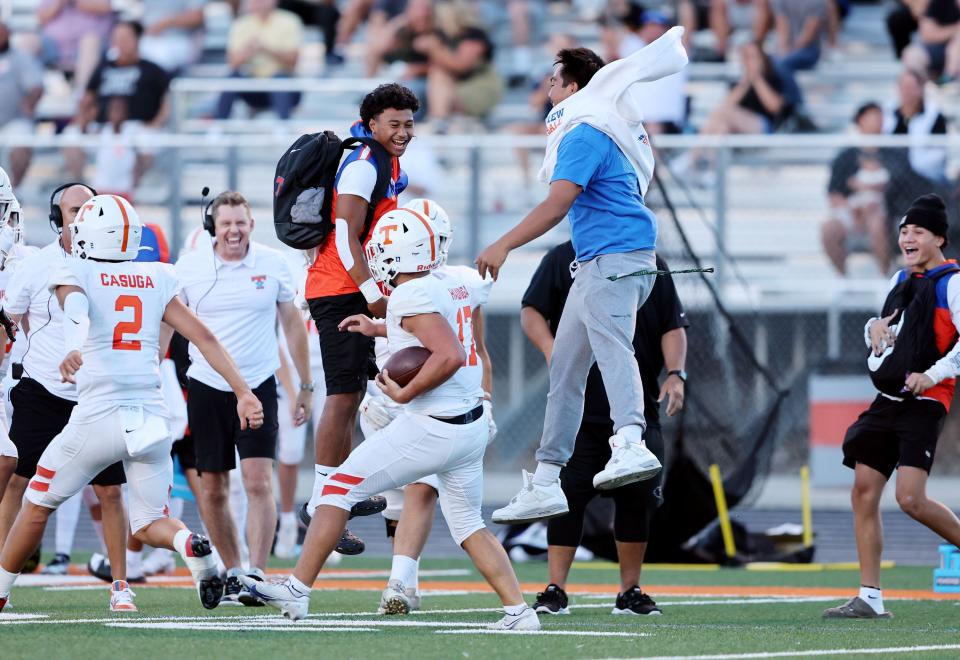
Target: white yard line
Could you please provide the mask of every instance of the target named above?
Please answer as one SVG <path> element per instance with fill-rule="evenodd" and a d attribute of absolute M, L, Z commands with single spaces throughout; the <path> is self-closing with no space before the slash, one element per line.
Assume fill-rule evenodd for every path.
<path fill-rule="evenodd" d="M 439 634 L 492 634 L 515 635 L 556 636 L 599 637 L 628 637 L 632 638 L 641 637 L 649 637 L 650 633 L 611 632 L 589 631 L 566 631 L 550 630 L 528 631 L 504 630 L 480 629 L 463 629 L 459 630 L 443 630 L 435 631 Z"/>
<path fill-rule="evenodd" d="M 739 660 L 819 656 L 866 655 L 877 655 L 897 653 L 913 653 L 927 651 L 960 650 L 960 644 L 945 644 L 941 645 L 907 646 L 899 647 L 867 648 L 825 649 L 815 649 L 792 651 L 725 654 L 645 657 L 641 660 Z"/>

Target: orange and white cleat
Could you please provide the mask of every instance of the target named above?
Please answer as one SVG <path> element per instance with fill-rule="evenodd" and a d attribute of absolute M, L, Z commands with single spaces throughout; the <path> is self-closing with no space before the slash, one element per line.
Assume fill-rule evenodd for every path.
<path fill-rule="evenodd" d="M 138 610 L 133 600 L 135 593 L 129 587 L 127 581 L 121 580 L 117 580 L 112 583 L 111 589 L 110 608 L 111 612 L 137 612 Z"/>

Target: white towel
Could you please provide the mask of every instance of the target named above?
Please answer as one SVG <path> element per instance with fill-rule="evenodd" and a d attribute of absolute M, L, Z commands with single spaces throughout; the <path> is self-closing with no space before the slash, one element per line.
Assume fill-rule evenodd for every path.
<path fill-rule="evenodd" d="M 683 27 L 674 27 L 654 42 L 626 58 L 607 64 L 599 70 L 585 87 L 554 107 L 545 121 L 548 138 L 546 153 L 538 178 L 544 182 L 550 182 L 556 164 L 558 148 L 564 136 L 577 125 L 585 123 L 609 135 L 631 162 L 637 174 L 642 194 L 645 195 L 653 174 L 654 160 L 648 137 L 642 125 L 642 113 L 635 99 L 644 93 L 648 83 L 679 72 L 689 61 L 681 42 Z"/>

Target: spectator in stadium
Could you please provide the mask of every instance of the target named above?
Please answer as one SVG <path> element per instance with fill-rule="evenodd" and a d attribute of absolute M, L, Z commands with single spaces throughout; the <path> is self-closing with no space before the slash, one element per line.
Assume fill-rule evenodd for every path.
<path fill-rule="evenodd" d="M 189 426 L 196 448 L 196 468 L 201 474 L 201 515 L 228 573 L 221 605 L 256 605 L 237 577 L 243 573 L 237 531 L 230 513 L 229 494 L 230 473 L 236 466 L 235 456 L 239 454 L 241 475 L 248 502 L 246 529 L 250 569 L 246 574 L 262 578 L 276 529 L 277 515 L 273 489 L 273 464 L 277 451 L 278 405 L 275 371 L 280 367 L 276 328 L 279 319 L 300 382 L 296 403 L 298 425 L 303 424 L 311 413 L 313 386 L 311 382 L 306 330 L 300 311 L 293 304 L 296 289 L 285 258 L 277 251 L 250 239 L 255 225 L 247 199 L 236 191 L 224 191 L 210 205 L 214 253 L 199 249 L 181 256 L 175 267 L 182 287 L 180 297 L 219 338 L 236 363 L 243 378 L 263 405 L 265 419 L 261 428 L 240 430 L 236 414 L 237 399 L 229 386 L 192 344 L 187 402 Z"/>
<path fill-rule="evenodd" d="M 548 551 L 549 585 L 537 597 L 534 610 L 555 614 L 564 612 L 569 604 L 565 588 L 569 572 L 582 536 L 585 510 L 591 500 L 602 493 L 593 487 L 592 476 L 602 469 L 612 454 L 608 441 L 613 434 L 613 422 L 599 367 L 593 365 L 587 379 L 584 410 L 572 457 L 561 472 L 561 485 L 570 505 L 570 513 L 548 521 Z M 638 312 L 633 344 L 643 384 L 647 444 L 663 463 L 664 445 L 660 429 L 659 402 L 667 399 L 666 415 L 673 416 L 682 409 L 684 401 L 687 318 L 671 277 L 657 277 L 650 296 Z M 621 584 L 615 609 L 638 614 L 659 614 L 660 610 L 652 599 L 640 590 L 640 575 L 654 510 L 662 503 L 662 473 L 653 479 L 606 491 L 616 504 L 614 531 L 620 567 Z M 573 281 L 568 265 L 576 258 L 573 244 L 568 241 L 549 251 L 540 263 L 522 299 L 521 323 L 526 336 L 543 354 L 549 366 L 559 322 Z M 657 381 L 664 366 L 668 373 L 662 385 Z M 667 264 L 658 256 L 657 269 L 668 270 Z"/>
<path fill-rule="evenodd" d="M 65 427 L 77 402 L 76 384 L 63 382 L 59 369 L 64 350 L 63 314 L 47 284 L 49 272 L 59 261 L 69 258 L 72 253 L 70 226 L 85 203 L 94 196 L 94 191 L 84 184 L 66 184 L 56 189 L 50 198 L 50 219 L 59 236 L 46 246 L 23 259 L 7 284 L 3 301 L 3 311 L 25 331 L 29 349 L 21 357 L 22 376 L 8 394 L 14 411 L 9 433 L 19 455 L 15 473 L 7 485 L 0 507 L 0 546 L 2 546 L 19 511 L 29 481 L 41 467 L 38 462 L 45 449 Z M 101 506 L 103 539 L 114 570 L 114 579 L 126 580 L 125 551 L 127 528 L 121 485 L 126 481 L 122 463 L 114 463 L 90 480 Z"/>
<path fill-rule="evenodd" d="M 384 214 L 397 207 L 397 199 L 407 186 L 407 176 L 400 168 L 400 161 L 414 135 L 414 112 L 419 109 L 419 100 L 409 89 L 394 83 L 379 86 L 364 97 L 359 109 L 360 119 L 351 132 L 373 138 L 387 153 L 379 155 L 368 147 L 354 150 L 340 166 L 336 180 L 336 196 L 331 218 L 334 222 L 332 233 L 319 248 L 307 276 L 305 294 L 319 337 L 326 389 L 326 397 L 315 437 L 315 479 L 313 493 L 304 513 L 312 515 L 327 479 L 346 458 L 351 451 L 358 410 L 367 386 L 367 381 L 376 371 L 372 340 L 359 333 L 340 332 L 339 324 L 351 314 L 367 314 L 379 318 L 385 318 L 386 300 L 371 274 L 363 248 L 373 223 Z M 344 554 L 357 554 L 364 549 L 363 541 L 346 530 L 336 550 Z M 390 173 L 384 199 L 372 198 L 379 172 Z M 364 507 L 363 515 L 379 513 L 387 504 L 381 496 L 376 506 Z"/>
<path fill-rule="evenodd" d="M 685 69 L 677 73 L 645 85 L 642 92 L 635 95 L 635 101 L 640 105 L 644 119 L 644 126 L 651 135 L 682 133 L 686 123 L 687 111 L 686 83 L 687 74 Z M 674 24 L 663 12 L 644 10 L 639 4 L 631 3 L 627 13 L 621 17 L 625 30 L 614 52 L 610 53 L 609 61 L 621 59 L 630 55 L 664 35 Z"/>
<path fill-rule="evenodd" d="M 418 95 L 421 99 L 427 96 L 427 77 L 429 69 L 429 54 L 415 45 L 420 36 L 433 35 L 442 38 L 442 34 L 436 26 L 432 0 L 411 0 L 402 14 L 389 23 L 395 30 L 385 30 L 385 35 L 379 44 L 369 43 L 367 49 L 367 59 L 368 73 L 375 74 L 382 62 L 397 65 L 393 72 L 402 67 L 402 72 L 395 76 Z M 415 119 L 419 119 L 426 109 L 424 105 Z"/>
<path fill-rule="evenodd" d="M 897 0 L 896 6 L 891 9 L 886 18 L 886 24 L 896 58 L 900 59 L 905 49 L 910 45 L 913 33 L 918 29 L 918 17 L 928 0 Z"/>
<path fill-rule="evenodd" d="M 98 135 L 100 142 L 96 150 L 93 184 L 102 194 L 117 194 L 132 202 L 139 177 L 136 149 L 125 143 L 125 137 L 131 133 L 128 121 L 129 113 L 129 105 L 127 97 L 117 96 L 107 100 L 107 120 L 102 126 Z"/>
<path fill-rule="evenodd" d="M 771 0 L 775 25 L 778 57 L 776 65 L 783 83 L 783 94 L 785 103 L 794 110 L 795 114 L 803 114 L 803 94 L 796 80 L 796 72 L 813 69 L 820 58 L 823 42 L 827 35 L 830 17 L 828 4 L 829 0 Z"/>
<path fill-rule="evenodd" d="M 10 31 L 6 24 L 0 22 L 0 135 L 28 135 L 33 133 L 33 121 L 37 105 L 43 92 L 43 73 L 42 64 L 35 58 L 26 52 L 13 48 L 10 42 Z M 31 149 L 24 147 L 17 147 L 10 150 L 10 170 L 12 186 L 16 187 L 20 184 L 29 166 L 32 154 Z"/>
<path fill-rule="evenodd" d="M 162 129 L 169 116 L 169 75 L 158 65 L 140 56 L 139 41 L 143 31 L 142 26 L 136 21 L 123 21 L 116 25 L 111 33 L 110 49 L 91 77 L 76 114 L 66 132 L 98 134 L 107 123 L 110 99 L 125 98 L 127 105 L 127 119 L 124 125 L 129 134 L 148 133 Z M 83 149 L 69 148 L 64 150 L 67 168 L 73 178 L 80 179 L 87 156 Z M 143 148 L 137 155 L 139 173 L 145 172 L 153 164 L 154 152 Z"/>
<path fill-rule="evenodd" d="M 367 25 L 367 36 L 365 40 L 367 44 L 381 43 L 397 28 L 389 23 L 401 15 L 406 8 L 409 0 L 346 0 L 338 27 L 336 52 L 342 55 L 342 51 L 347 47 L 359 27 L 366 21 Z"/>
<path fill-rule="evenodd" d="M 960 70 L 960 6 L 956 0 L 928 0 L 916 3 L 914 8 L 918 27 L 918 42 L 908 47 L 902 52 L 902 60 L 905 67 L 923 72 L 934 80 L 939 80 L 941 76 L 956 77 Z"/>
<path fill-rule="evenodd" d="M 227 55 L 232 77 L 261 79 L 288 78 L 294 75 L 303 39 L 303 26 L 299 18 L 290 12 L 278 9 L 276 0 L 249 0 L 247 13 L 235 19 L 231 27 L 228 40 Z M 234 102 L 239 98 L 255 109 L 269 108 L 283 120 L 289 119 L 300 100 L 300 93 L 292 91 L 272 92 L 236 92 L 228 91 L 221 94 L 216 112 L 217 119 L 226 119 L 230 117 Z"/>
<path fill-rule="evenodd" d="M 198 60 L 202 44 L 205 0 L 164 0 L 164 2 L 143 2 L 144 12 L 141 19 L 145 31 L 140 43 L 140 50 L 143 57 L 159 65 L 172 75 L 176 75 Z"/>
<path fill-rule="evenodd" d="M 467 7 L 455 3 L 438 7 L 438 21 L 447 39 L 443 39 L 436 35 L 424 35 L 415 40 L 414 47 L 427 55 L 429 62 L 427 86 L 428 117 L 436 123 L 438 132 L 443 132 L 455 113 L 462 113 L 475 118 L 485 118 L 501 99 L 503 92 L 503 81 L 493 65 L 494 45 L 485 29 L 478 24 L 475 14 Z"/>
<path fill-rule="evenodd" d="M 944 199 L 930 193 L 916 199 L 899 223 L 899 246 L 906 266 L 890 282 L 891 291 L 879 316 L 866 321 L 864 337 L 872 356 L 871 362 L 896 359 L 885 350 L 891 345 L 912 355 L 930 355 L 932 362 L 926 370 L 906 374 L 886 388 L 890 394 L 880 391 L 868 409 L 847 430 L 842 443 L 843 464 L 855 471 L 851 497 L 860 572 L 860 593 L 842 605 L 824 610 L 823 618 L 865 619 L 892 618 L 884 606 L 880 577 L 883 536 L 880 508 L 881 495 L 896 469 L 896 500 L 902 511 L 937 534 L 950 544 L 960 544 L 960 520 L 947 506 L 927 496 L 927 485 L 941 431 L 950 407 L 960 369 L 960 346 L 954 339 L 960 329 L 960 290 L 956 262 L 947 262 L 941 249 L 947 244 L 948 222 Z M 921 320 L 918 332 L 897 337 L 898 325 L 891 325 L 902 301 L 898 285 L 908 278 L 937 278 L 929 285 L 936 291 L 930 304 L 918 307 L 933 318 Z"/>
<path fill-rule="evenodd" d="M 37 18 L 40 28 L 44 63 L 61 71 L 73 80 L 74 88 L 79 96 L 85 89 L 90 76 L 100 60 L 109 38 L 114 21 L 114 13 L 111 0 L 40 0 L 37 9 Z"/>
<path fill-rule="evenodd" d="M 909 152 L 910 166 L 919 174 L 934 182 L 945 182 L 946 176 L 947 150 L 942 147 L 921 146 L 925 137 L 931 135 L 943 135 L 947 133 L 948 125 L 947 120 L 933 100 L 926 97 L 925 88 L 927 80 L 924 74 L 915 70 L 904 69 L 898 78 L 897 85 L 899 104 L 887 106 L 884 115 L 883 130 L 884 134 L 898 134 L 914 136 L 919 146 L 911 146 Z"/>
<path fill-rule="evenodd" d="M 297 15 L 305 26 L 316 25 L 323 37 L 325 48 L 325 61 L 328 66 L 342 64 L 344 60 L 343 55 L 337 52 L 337 40 L 338 25 L 341 18 L 341 13 L 336 0 L 280 0 L 278 7 Z"/>
<path fill-rule="evenodd" d="M 880 149 L 868 147 L 850 147 L 840 152 L 833 161 L 828 189 L 830 215 L 821 228 L 821 238 L 825 252 L 840 275 L 845 275 L 848 252 L 868 248 L 873 254 L 882 275 L 887 275 L 891 264 L 891 240 L 893 224 L 889 221 L 887 199 L 891 192 L 890 188 L 909 174 L 910 167 L 904 151 L 897 149 Z M 883 125 L 883 111 L 878 104 L 871 102 L 859 107 L 854 118 L 857 132 L 862 135 L 881 135 Z"/>
<path fill-rule="evenodd" d="M 750 32 L 756 36 L 763 32 L 757 25 L 769 16 L 768 0 L 683 0 L 679 3 L 678 14 L 678 22 L 686 28 L 685 45 L 689 50 L 694 33 L 702 29 L 709 28 L 714 38 L 714 47 L 710 49 L 696 49 L 692 58 L 698 61 L 725 61 L 731 37 L 737 31 Z M 630 3 L 634 7 L 640 3 Z"/>
<path fill-rule="evenodd" d="M 742 74 L 740 80 L 734 85 L 721 104 L 712 110 L 700 131 L 704 135 L 754 134 L 771 133 L 779 126 L 788 110 L 784 95 L 784 82 L 759 43 L 749 42 L 741 47 Z M 681 156 L 674 165 L 675 173 L 693 173 L 695 183 L 710 184 L 704 177 L 709 178 L 714 155 L 714 151 L 695 148 L 686 155 Z"/>

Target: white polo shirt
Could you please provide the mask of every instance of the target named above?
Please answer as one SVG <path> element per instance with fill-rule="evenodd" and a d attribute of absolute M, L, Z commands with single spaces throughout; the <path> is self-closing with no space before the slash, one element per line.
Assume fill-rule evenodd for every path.
<path fill-rule="evenodd" d="M 48 392 L 61 398 L 75 402 L 78 398 L 75 384 L 61 382 L 59 367 L 65 355 L 62 325 L 63 314 L 55 295 L 48 290 L 48 280 L 50 273 L 59 270 L 58 266 L 70 257 L 63 250 L 58 239 L 52 243 L 24 258 L 10 279 L 4 293 L 3 307 L 9 315 L 27 315 L 29 330 L 25 339 L 20 338 L 16 344 L 24 343 L 24 352 L 21 359 L 24 369 L 24 376 L 39 382 Z"/>
<path fill-rule="evenodd" d="M 247 384 L 253 389 L 272 376 L 279 367 L 279 351 L 276 332 L 278 303 L 293 302 L 296 289 L 286 261 L 279 251 L 251 241 L 247 255 L 241 261 L 222 261 L 214 251 L 198 250 L 183 255 L 176 263 L 176 273 L 181 285 L 180 297 L 215 334 L 234 360 Z M 188 349 L 192 363 L 186 375 L 220 391 L 231 391 L 229 385 L 207 362 L 192 343 Z"/>

